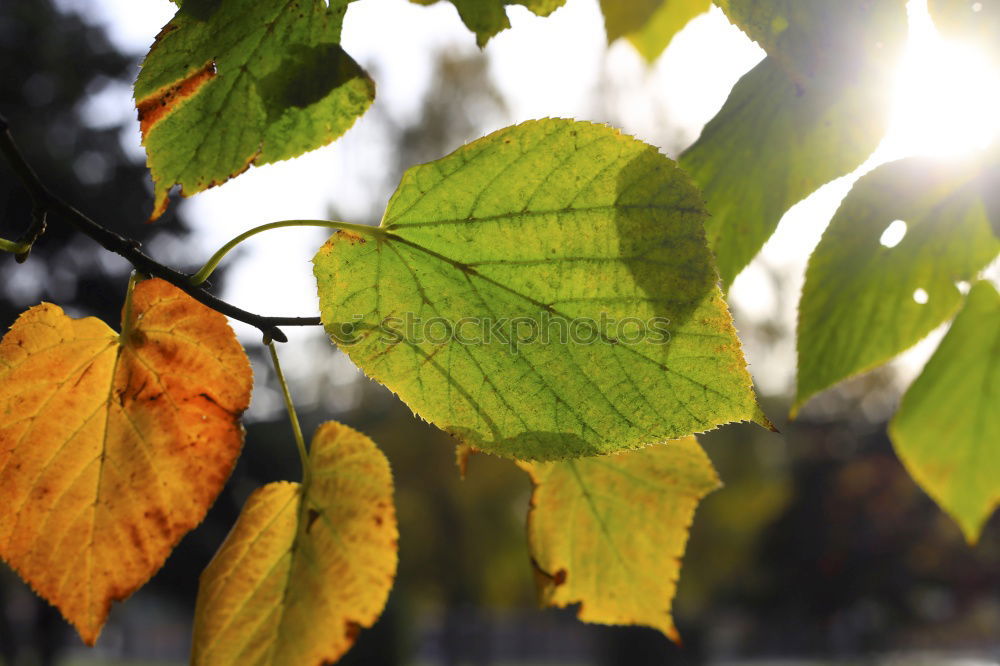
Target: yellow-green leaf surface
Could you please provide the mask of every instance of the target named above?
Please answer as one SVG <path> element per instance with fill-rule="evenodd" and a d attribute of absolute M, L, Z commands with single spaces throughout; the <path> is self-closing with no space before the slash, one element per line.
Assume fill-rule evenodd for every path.
<path fill-rule="evenodd" d="M 704 212 L 700 192 L 674 163 L 653 148 L 603 125 L 551 119 L 506 128 L 463 147 L 445 158 L 408 170 L 390 202 L 380 227 L 362 234 L 336 233 L 314 258 L 323 321 L 329 333 L 367 374 L 392 389 L 419 415 L 479 450 L 515 458 L 560 459 L 638 448 L 740 420 L 768 423 L 757 406 L 744 360 L 703 235 Z"/>
<path fill-rule="evenodd" d="M 218 2 L 185 2 L 161 31 L 145 59 L 134 89 L 147 160 L 155 185 L 154 219 L 166 209 L 168 192 L 176 183 L 189 196 L 237 175 L 250 166 L 284 160 L 324 145 L 341 136 L 372 103 L 375 85 L 340 45 L 341 24 L 350 0 L 268 0 L 219 0 Z"/>
<path fill-rule="evenodd" d="M 195 619 L 192 658 L 193 665 L 292 666 L 318 666 L 333 663 L 352 646 L 360 629 L 372 626 L 382 611 L 394 580 L 397 563 L 397 531 L 391 474 L 387 460 L 369 438 L 341 424 L 329 421 L 316 430 L 309 455 L 311 479 L 307 487 L 288 482 L 271 483 L 257 490 L 248 499 L 234 528 L 201 576 Z"/>
<path fill-rule="evenodd" d="M 788 209 L 822 185 L 855 169 L 870 155 L 885 132 L 895 60 L 906 34 L 906 15 L 903 0 L 877 0 L 756 2 L 731 0 L 721 6 L 768 49 L 768 56 L 737 83 L 720 112 L 707 124 L 697 142 L 682 155 L 680 163 L 704 190 L 711 216 L 705 227 L 724 283 L 728 286 L 759 251 Z"/>
<path fill-rule="evenodd" d="M 42 304 L 24 312 L 0 343 L 0 555 L 43 597 L 59 608 L 88 645 L 95 642 L 113 601 L 125 599 L 157 571 L 180 538 L 199 523 L 226 482 L 244 440 L 239 417 L 249 404 L 252 377 L 248 360 L 224 317 L 159 279 L 138 283 L 132 297 L 131 315 L 124 314 L 122 336 L 95 318 L 70 319 L 56 305 Z"/>
<path fill-rule="evenodd" d="M 506 12 L 506 6 L 513 5 L 522 5 L 537 15 L 543 17 L 547 16 L 564 4 L 566 0 L 450 0 L 457 10 L 463 22 L 476 36 L 477 44 L 483 48 L 491 38 L 503 30 L 511 27 Z M 434 4 L 439 0 L 410 0 L 416 4 L 429 5 Z"/>
<path fill-rule="evenodd" d="M 970 279 L 1000 253 L 1000 242 L 991 233 L 984 199 L 994 186 L 977 162 L 960 166 L 923 158 L 911 158 L 883 165 L 858 181 L 841 205 L 809 261 L 799 309 L 798 328 L 798 385 L 795 409 L 814 394 L 846 378 L 879 365 L 917 342 L 958 311 L 962 298 L 955 281 Z M 888 247 L 881 242 L 883 234 L 896 221 L 906 224 L 903 238 L 887 239 Z"/>
<path fill-rule="evenodd" d="M 648 62 L 652 62 L 665 50 L 675 35 L 697 16 L 708 11 L 711 6 L 711 0 L 636 0 L 632 2 L 622 2 L 618 0 L 601 0 L 601 6 L 604 17 L 608 43 L 625 36 Z"/>
<path fill-rule="evenodd" d="M 543 605 L 559 607 L 580 603 L 579 616 L 582 621 L 616 625 L 642 625 L 656 628 L 675 641 L 680 641 L 670 612 L 689 529 L 698 502 L 721 484 L 710 461 L 693 436 L 638 451 L 564 462 L 524 464 L 535 484 L 528 521 L 529 541 Z"/>
<path fill-rule="evenodd" d="M 986 521 L 1000 503 L 1000 366 L 1000 295 L 989 281 L 974 285 L 949 331 L 921 374 L 905 394 L 899 409 L 889 426 L 889 433 L 899 456 L 913 477 L 936 502 L 956 520 L 970 543 L 976 542 Z"/>

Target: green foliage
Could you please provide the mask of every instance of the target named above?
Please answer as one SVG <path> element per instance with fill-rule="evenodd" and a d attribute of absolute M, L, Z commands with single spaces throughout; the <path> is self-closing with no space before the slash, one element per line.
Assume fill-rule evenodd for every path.
<path fill-rule="evenodd" d="M 815 2 L 773 3 L 745 2 L 720 3 L 734 21 L 765 47 L 769 56 L 737 83 L 721 111 L 708 123 L 697 142 L 681 156 L 681 164 L 704 190 L 712 216 L 705 226 L 724 284 L 728 286 L 764 245 L 786 210 L 825 183 L 857 168 L 876 147 L 886 128 L 890 66 L 905 36 L 906 18 L 902 2 L 884 0 L 876 3 L 853 1 L 842 3 Z"/>
<path fill-rule="evenodd" d="M 884 69 L 892 64 L 906 35 L 905 0 L 843 0 L 836 2 L 825 0 L 717 0 L 716 4 L 721 7 L 731 21 L 762 47 L 796 83 L 805 89 L 826 83 L 834 76 L 851 77 L 873 67 Z"/>
<path fill-rule="evenodd" d="M 889 428 L 896 450 L 912 476 L 959 524 L 970 544 L 976 542 L 987 519 L 1000 502 L 1000 421 L 997 417 L 997 407 L 1000 402 L 1000 295 L 990 282 L 979 282 L 973 286 L 948 333 L 920 375 L 907 392 Z"/>
<path fill-rule="evenodd" d="M 811 396 L 841 380 L 878 366 L 914 344 L 958 311 L 962 298 L 954 282 L 971 279 L 1000 252 L 1000 242 L 991 234 L 984 198 L 996 185 L 979 162 L 958 168 L 921 157 L 885 164 L 860 180 L 843 202 L 810 259 L 799 309 L 797 408 Z M 879 243 L 883 231 L 895 220 L 906 222 L 906 234 L 897 246 L 887 247 Z M 913 298 L 918 289 L 926 293 L 926 303 Z"/>
<path fill-rule="evenodd" d="M 70 321 L 52 304 L 30 309 L 0 344 L 0 497 L 11 518 L 0 522 L 0 554 L 76 624 L 85 642 L 95 641 L 109 607 L 153 574 L 175 542 L 208 510 L 236 459 L 241 439 L 237 418 L 249 400 L 250 372 L 220 313 L 254 324 L 270 342 L 284 337 L 277 325 L 319 322 L 262 317 L 223 303 L 199 286 L 233 246 L 263 230 L 312 224 L 339 229 L 314 258 L 323 325 L 331 336 L 367 374 L 396 392 L 417 414 L 460 439 L 460 460 L 475 449 L 519 460 L 535 482 L 528 530 L 543 602 L 557 607 L 581 602 L 580 617 L 591 622 L 647 624 L 676 639 L 670 606 L 694 508 L 720 481 L 692 434 L 737 420 L 770 425 L 759 407 L 722 291 L 755 256 L 790 206 L 863 163 L 885 132 L 890 73 L 905 37 L 904 0 L 715 0 L 731 21 L 761 45 L 768 56 L 737 83 L 724 106 L 677 165 L 650 146 L 602 125 L 550 118 L 506 128 L 406 172 L 378 228 L 329 221 L 286 220 L 245 231 L 190 277 L 164 266 L 50 193 L 27 164 L 0 118 L 0 149 L 34 199 L 33 231 L 18 242 L 0 238 L 0 250 L 25 257 L 51 215 L 158 278 L 134 289 L 136 321 L 119 336 L 96 321 Z M 798 409 L 811 395 L 895 356 L 960 311 L 941 346 L 904 398 L 889 432 L 907 468 L 974 542 L 1000 499 L 997 401 L 1000 298 L 992 284 L 979 280 L 963 302 L 957 281 L 975 282 L 1000 250 L 1000 164 L 996 151 L 980 161 L 946 167 L 914 158 L 883 166 L 860 180 L 842 204 L 810 261 L 800 308 Z M 291 158 L 340 137 L 372 103 L 375 85 L 339 45 L 347 0 L 186 0 L 152 45 L 134 90 L 154 188 L 154 217 L 163 212 L 174 184 L 190 195 L 234 177 L 250 166 Z M 272 356 L 303 462 L 303 483 L 270 483 L 251 497 L 232 534 L 204 574 L 195 637 L 194 663 L 236 663 L 252 652 L 268 663 L 325 664 L 350 648 L 359 627 L 373 624 L 385 601 L 396 565 L 396 531 L 389 466 L 370 439 L 336 424 L 323 427 L 309 455 L 272 345 Z M 710 8 L 708 0 L 602 1 L 609 42 L 624 36 L 651 62 L 690 19 Z M 517 3 L 544 17 L 565 0 L 450 0 L 481 46 L 509 25 L 505 7 Z M 998 4 L 932 0 L 931 8 L 948 31 L 996 42 Z M 46 546 L 45 520 L 68 507 L 89 521 L 63 549 Z M 144 460 L 171 462 L 161 484 L 139 482 Z M 199 378 L 221 355 L 240 361 L 205 387 Z M 896 219 L 909 225 L 898 247 L 881 246 L 881 232 Z M 761 500 L 766 512 L 785 500 L 780 491 Z M 155 292 L 158 315 L 142 314 Z M 71 574 L 82 560 L 90 577 Z M 118 547 L 125 530 L 133 548 Z M 132 558 L 123 565 L 108 549 Z"/>
<path fill-rule="evenodd" d="M 653 62 L 666 48 L 678 32 L 686 26 L 689 21 L 699 15 L 708 11 L 711 6 L 711 0 L 636 0 L 632 2 L 621 2 L 617 0 L 601 0 L 601 7 L 604 16 L 608 43 L 610 43 L 621 37 L 627 37 L 644 58 L 649 62 Z"/>
<path fill-rule="evenodd" d="M 367 374 L 395 391 L 415 412 L 478 449 L 505 456 L 539 460 L 569 458 L 636 448 L 739 420 L 768 423 L 755 402 L 740 346 L 719 290 L 701 227 L 705 215 L 698 191 L 673 162 L 649 146 L 603 126 L 559 120 L 531 121 L 476 141 L 440 160 L 408 170 L 390 202 L 380 227 L 368 238 L 342 231 L 333 237 L 314 259 L 323 320 L 328 332 Z"/>
<path fill-rule="evenodd" d="M 510 27 L 505 7 L 509 5 L 521 5 L 540 16 L 547 16 L 564 4 L 566 0 L 450 0 L 457 10 L 463 22 L 476 36 L 477 45 L 484 47 L 493 36 Z M 439 0 L 410 0 L 418 4 L 427 5 L 434 4 Z"/>
<path fill-rule="evenodd" d="M 283 0 L 223 0 L 214 3 L 188 0 L 160 33 L 145 60 L 134 89 L 149 165 L 156 187 L 153 218 L 165 211 L 169 189 L 178 183 L 189 196 L 235 176 L 252 164 L 260 165 L 287 159 L 329 143 L 343 134 L 370 105 L 374 97 L 374 84 L 340 45 L 341 27 L 349 0 Z"/>

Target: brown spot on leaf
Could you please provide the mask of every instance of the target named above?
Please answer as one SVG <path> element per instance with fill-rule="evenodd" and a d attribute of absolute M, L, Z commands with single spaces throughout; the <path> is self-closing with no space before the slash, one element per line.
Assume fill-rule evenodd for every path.
<path fill-rule="evenodd" d="M 359 234 L 345 230 L 339 230 L 337 238 L 347 242 L 352 245 L 363 244 L 367 242 L 365 238 Z"/>
<path fill-rule="evenodd" d="M 353 643 L 357 638 L 360 632 L 361 626 L 356 622 L 349 620 L 345 622 L 345 637 L 349 643 Z"/>
<path fill-rule="evenodd" d="M 307 518 L 306 533 L 308 534 L 313 526 L 313 525 L 320 515 L 320 513 L 314 509 L 310 508 L 307 512 Z"/>
<path fill-rule="evenodd" d="M 139 348 L 147 343 L 147 335 L 140 329 L 133 329 L 129 337 L 128 344 L 134 348 Z"/>
<path fill-rule="evenodd" d="M 152 507 L 143 513 L 143 517 L 150 523 L 155 526 L 158 531 L 165 537 L 171 535 L 172 532 L 168 518 L 165 512 L 160 507 Z"/>
<path fill-rule="evenodd" d="M 131 542 L 135 550 L 140 552 L 144 552 L 143 541 L 137 527 L 133 524 L 129 524 L 127 527 L 128 534 Z"/>
<path fill-rule="evenodd" d="M 175 84 L 166 87 L 149 96 L 137 101 L 137 108 L 141 134 L 144 141 L 150 130 L 161 120 L 171 113 L 182 103 L 197 93 L 203 85 L 216 76 L 216 66 L 214 61 L 210 61 L 203 66 Z"/>

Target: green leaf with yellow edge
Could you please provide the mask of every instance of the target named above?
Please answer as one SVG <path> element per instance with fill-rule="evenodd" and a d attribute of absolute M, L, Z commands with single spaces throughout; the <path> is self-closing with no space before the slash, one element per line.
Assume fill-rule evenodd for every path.
<path fill-rule="evenodd" d="M 698 501 L 722 485 L 710 461 L 693 436 L 637 451 L 554 463 L 521 463 L 535 483 L 528 520 L 529 541 L 543 605 L 557 607 L 580 603 L 579 616 L 582 621 L 615 625 L 643 625 L 658 629 L 676 643 L 680 640 L 670 612 L 689 530 Z"/>
<path fill-rule="evenodd" d="M 601 0 L 601 6 L 604 17 L 608 44 L 621 37 L 627 37 L 646 60 L 652 62 L 665 50 L 675 35 L 697 16 L 708 11 L 711 6 L 711 0 L 638 0 L 631 2 L 621 2 L 617 0 Z"/>
<path fill-rule="evenodd" d="M 991 233 L 985 200 L 994 187 L 989 168 L 981 170 L 980 163 L 946 164 L 927 158 L 909 158 L 881 166 L 858 181 L 842 203 L 810 259 L 799 308 L 798 327 L 798 387 L 793 413 L 810 397 L 844 379 L 876 367 L 917 342 L 956 313 L 963 300 L 955 281 L 970 280 L 1000 252 L 1000 242 Z M 880 242 L 884 231 L 897 220 L 905 223 L 905 236 L 890 248 Z"/>
<path fill-rule="evenodd" d="M 342 22 L 349 0 L 288 0 L 220 0 L 216 2 L 185 2 L 161 31 L 145 59 L 134 89 L 143 140 L 155 187 L 154 219 L 166 209 L 170 189 L 176 184 L 189 196 L 234 177 L 249 167 L 284 160 L 325 145 L 342 135 L 370 105 L 374 96 L 374 84 L 340 45 Z"/>
<path fill-rule="evenodd" d="M 976 543 L 986 521 L 1000 503 L 1000 421 L 997 410 L 1000 400 L 1000 295 L 991 283 L 983 281 L 973 286 L 949 331 L 921 374 L 904 395 L 899 410 L 889 425 L 889 433 L 899 457 L 917 482 L 959 525 L 970 543 Z"/>
<path fill-rule="evenodd" d="M 894 65 L 906 35 L 906 14 L 902 0 L 743 2 L 733 0 L 721 6 L 768 49 L 768 56 L 737 83 L 720 112 L 707 124 L 697 142 L 681 156 L 680 163 L 705 192 L 711 217 L 706 224 L 706 231 L 724 283 L 728 287 L 773 233 L 785 211 L 824 184 L 850 172 L 862 164 L 880 142 L 886 128 Z M 778 32 L 781 38 L 760 37 L 765 31 Z"/>
<path fill-rule="evenodd" d="M 336 233 L 314 258 L 323 321 L 329 334 L 368 375 L 396 392 L 417 414 L 484 452 L 522 459 L 562 459 L 638 448 L 745 419 L 769 425 L 756 403 L 742 352 L 701 230 L 705 214 L 700 193 L 676 164 L 653 148 L 603 125 L 552 119 L 510 127 L 468 144 L 443 159 L 407 170 L 379 226 L 360 234 Z"/>
<path fill-rule="evenodd" d="M 546 17 L 561 6 L 565 4 L 565 0 L 450 0 L 457 10 L 462 21 L 476 36 L 477 46 L 484 47 L 493 36 L 506 29 L 511 27 L 506 12 L 506 5 L 522 5 L 538 16 Z M 416 4 L 427 5 L 435 4 L 438 0 L 410 0 Z"/>
<path fill-rule="evenodd" d="M 288 482 L 271 483 L 255 491 L 247 501 L 236 524 L 201 577 L 195 617 L 192 657 L 194 666 L 235 664 L 309 666 L 333 663 L 352 646 L 360 629 L 372 626 L 381 613 L 393 583 L 397 565 L 397 532 L 391 472 L 387 460 L 369 438 L 340 423 L 327 422 L 316 430 L 309 455 L 310 479 L 307 486 Z"/>
<path fill-rule="evenodd" d="M 89 646 L 95 643 L 113 602 L 125 599 L 157 571 L 180 539 L 200 522 L 225 483 L 240 452 L 244 434 L 238 419 L 249 403 L 252 377 L 248 359 L 224 317 L 164 281 L 156 279 L 138 283 L 124 312 L 121 336 L 96 318 L 70 319 L 56 306 L 44 303 L 23 313 L 0 343 L 0 555 L 36 592 L 57 607 Z"/>

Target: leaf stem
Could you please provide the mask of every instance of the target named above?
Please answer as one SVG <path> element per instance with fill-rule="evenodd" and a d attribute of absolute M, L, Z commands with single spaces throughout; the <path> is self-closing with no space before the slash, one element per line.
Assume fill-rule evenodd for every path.
<path fill-rule="evenodd" d="M 301 428 L 287 382 L 282 371 L 274 342 L 268 340 L 267 344 L 278 380 L 281 387 L 286 407 L 292 427 L 303 471 L 302 488 L 308 488 L 311 478 L 308 454 Z"/>
<path fill-rule="evenodd" d="M 31 245 L 27 243 L 14 242 L 0 237 L 0 251 L 16 254 L 22 254 L 30 249 Z"/>
<path fill-rule="evenodd" d="M 134 289 L 137 283 L 146 278 L 133 269 L 130 275 L 127 287 L 122 317 L 122 329 L 119 338 L 122 345 L 126 344 L 129 336 L 134 326 L 133 313 L 133 295 Z"/>
<path fill-rule="evenodd" d="M 220 248 L 204 265 L 201 269 L 190 277 L 188 281 L 193 286 L 199 286 L 206 281 L 224 257 L 239 244 L 257 234 L 274 229 L 289 227 L 322 227 L 348 231 L 371 236 L 378 236 L 384 233 L 380 228 L 364 225 L 359 225 L 336 221 L 301 219 L 299 220 L 287 220 L 269 223 L 251 229 L 235 237 Z"/>

